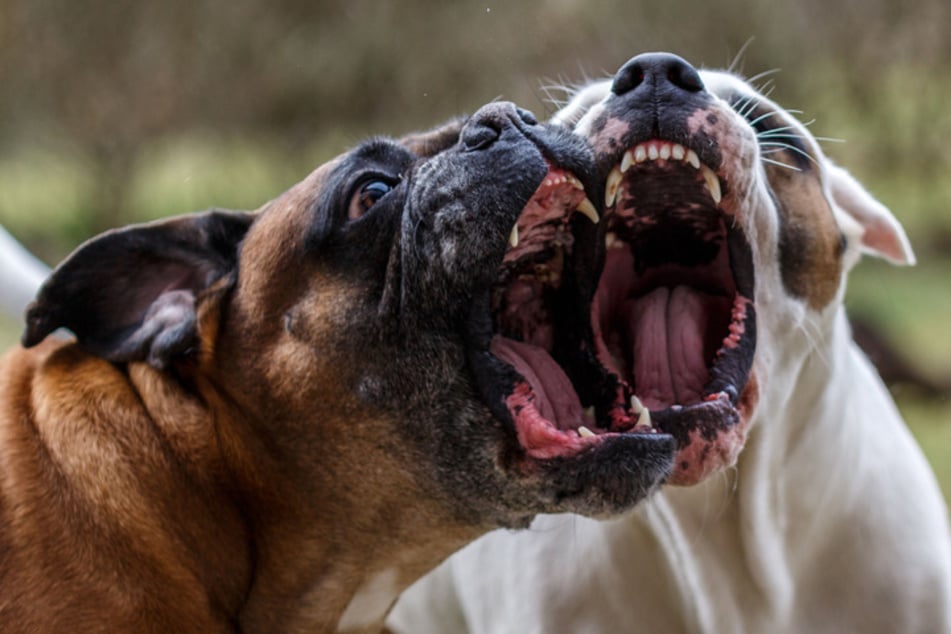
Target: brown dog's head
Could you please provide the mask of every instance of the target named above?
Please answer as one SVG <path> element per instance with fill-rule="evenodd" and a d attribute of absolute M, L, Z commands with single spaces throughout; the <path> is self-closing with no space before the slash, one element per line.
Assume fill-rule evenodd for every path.
<path fill-rule="evenodd" d="M 903 231 L 888 210 L 871 198 L 845 171 L 829 162 L 806 127 L 739 77 L 726 72 L 696 70 L 681 58 L 667 53 L 650 53 L 631 58 L 612 79 L 594 83 L 580 91 L 554 118 L 591 142 L 605 187 L 605 265 L 592 312 L 600 358 L 623 378 L 625 389 L 638 396 L 659 430 L 675 437 L 678 447 L 671 483 L 692 485 L 737 459 L 765 385 L 774 377 L 776 407 L 787 407 L 790 386 L 794 385 L 813 340 L 828 336 L 842 296 L 846 272 L 863 250 L 903 264 L 914 260 Z"/>
<path fill-rule="evenodd" d="M 253 214 L 216 211 L 106 233 L 87 242 L 56 269 L 29 310 L 24 345 L 33 346 L 58 327 L 70 329 L 83 349 L 118 364 L 147 362 L 213 403 L 229 403 L 287 474 L 314 482 L 314 497 L 346 497 L 345 489 L 385 488 L 409 473 L 410 488 L 398 493 L 403 503 L 426 495 L 468 523 L 518 526 L 540 511 L 615 512 L 632 506 L 668 475 L 672 459 L 673 439 L 658 433 L 632 433 L 630 420 L 614 422 L 615 433 L 590 436 L 583 427 L 605 426 L 618 406 L 618 381 L 597 362 L 588 318 L 597 269 L 597 211 L 587 197 L 601 198 L 588 145 L 561 128 L 543 125 L 510 104 L 494 103 L 464 121 L 398 141 L 374 138 L 320 167 L 303 181 Z M 326 490 L 328 481 L 339 482 L 339 491 Z"/>

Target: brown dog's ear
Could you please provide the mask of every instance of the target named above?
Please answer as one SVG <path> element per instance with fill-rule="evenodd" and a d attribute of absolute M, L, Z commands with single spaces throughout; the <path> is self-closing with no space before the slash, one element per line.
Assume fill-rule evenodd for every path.
<path fill-rule="evenodd" d="M 419 157 L 430 157 L 451 147 L 458 142 L 460 133 L 469 117 L 457 117 L 438 127 L 428 131 L 408 134 L 399 139 L 399 143 Z"/>
<path fill-rule="evenodd" d="M 236 269 L 238 247 L 255 216 L 248 214 L 213 210 L 164 221 L 109 231 L 86 242 L 57 267 L 41 288 L 36 299 L 27 309 L 27 326 L 22 338 L 24 347 L 36 345 L 54 330 L 63 327 L 73 332 L 81 346 L 102 357 L 115 362 L 145 360 L 160 369 L 197 342 L 196 299 L 201 292 Z"/>

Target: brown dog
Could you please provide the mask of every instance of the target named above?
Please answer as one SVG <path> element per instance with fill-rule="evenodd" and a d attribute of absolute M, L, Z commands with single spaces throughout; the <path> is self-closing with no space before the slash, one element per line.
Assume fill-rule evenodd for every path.
<path fill-rule="evenodd" d="M 51 275 L 28 312 L 24 346 L 5 356 L 0 372 L 0 632 L 375 631 L 400 590 L 461 545 L 494 526 L 524 527 L 538 511 L 602 514 L 630 508 L 670 473 L 672 437 L 633 427 L 616 382 L 595 360 L 588 316 L 600 253 L 591 198 L 604 198 L 592 178 L 592 154 L 578 137 L 543 125 L 509 104 L 487 105 L 468 120 L 398 142 L 376 138 L 333 160 L 256 213 L 211 212 L 105 233 L 82 246 Z M 75 333 L 75 341 L 46 336 L 62 326 Z M 614 429 L 593 437 L 584 426 Z"/>

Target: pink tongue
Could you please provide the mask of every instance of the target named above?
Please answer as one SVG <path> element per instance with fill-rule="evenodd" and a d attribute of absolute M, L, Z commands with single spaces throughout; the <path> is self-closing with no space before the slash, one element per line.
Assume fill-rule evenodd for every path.
<path fill-rule="evenodd" d="M 559 429 L 574 429 L 582 424 L 582 408 L 578 397 L 568 377 L 547 352 L 543 348 L 497 336 L 492 339 L 490 350 L 497 357 L 513 366 L 520 375 L 529 383 L 536 398 L 535 405 L 539 413 Z"/>
<path fill-rule="evenodd" d="M 674 404 L 691 404 L 701 400 L 704 385 L 709 380 L 704 355 L 704 337 L 707 330 L 710 298 L 686 286 L 678 286 L 672 289 L 661 287 L 638 299 L 628 301 L 625 306 L 629 335 L 634 342 L 635 387 L 638 396 L 648 409 L 662 409 Z"/>

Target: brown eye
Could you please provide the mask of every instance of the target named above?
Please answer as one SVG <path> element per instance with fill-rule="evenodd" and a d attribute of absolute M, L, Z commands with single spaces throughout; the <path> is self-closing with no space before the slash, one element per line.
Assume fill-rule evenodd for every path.
<path fill-rule="evenodd" d="M 350 219 L 355 219 L 363 215 L 367 211 L 386 194 L 393 189 L 394 185 L 388 181 L 376 179 L 368 181 L 361 186 L 354 195 L 350 203 L 349 216 Z"/>

